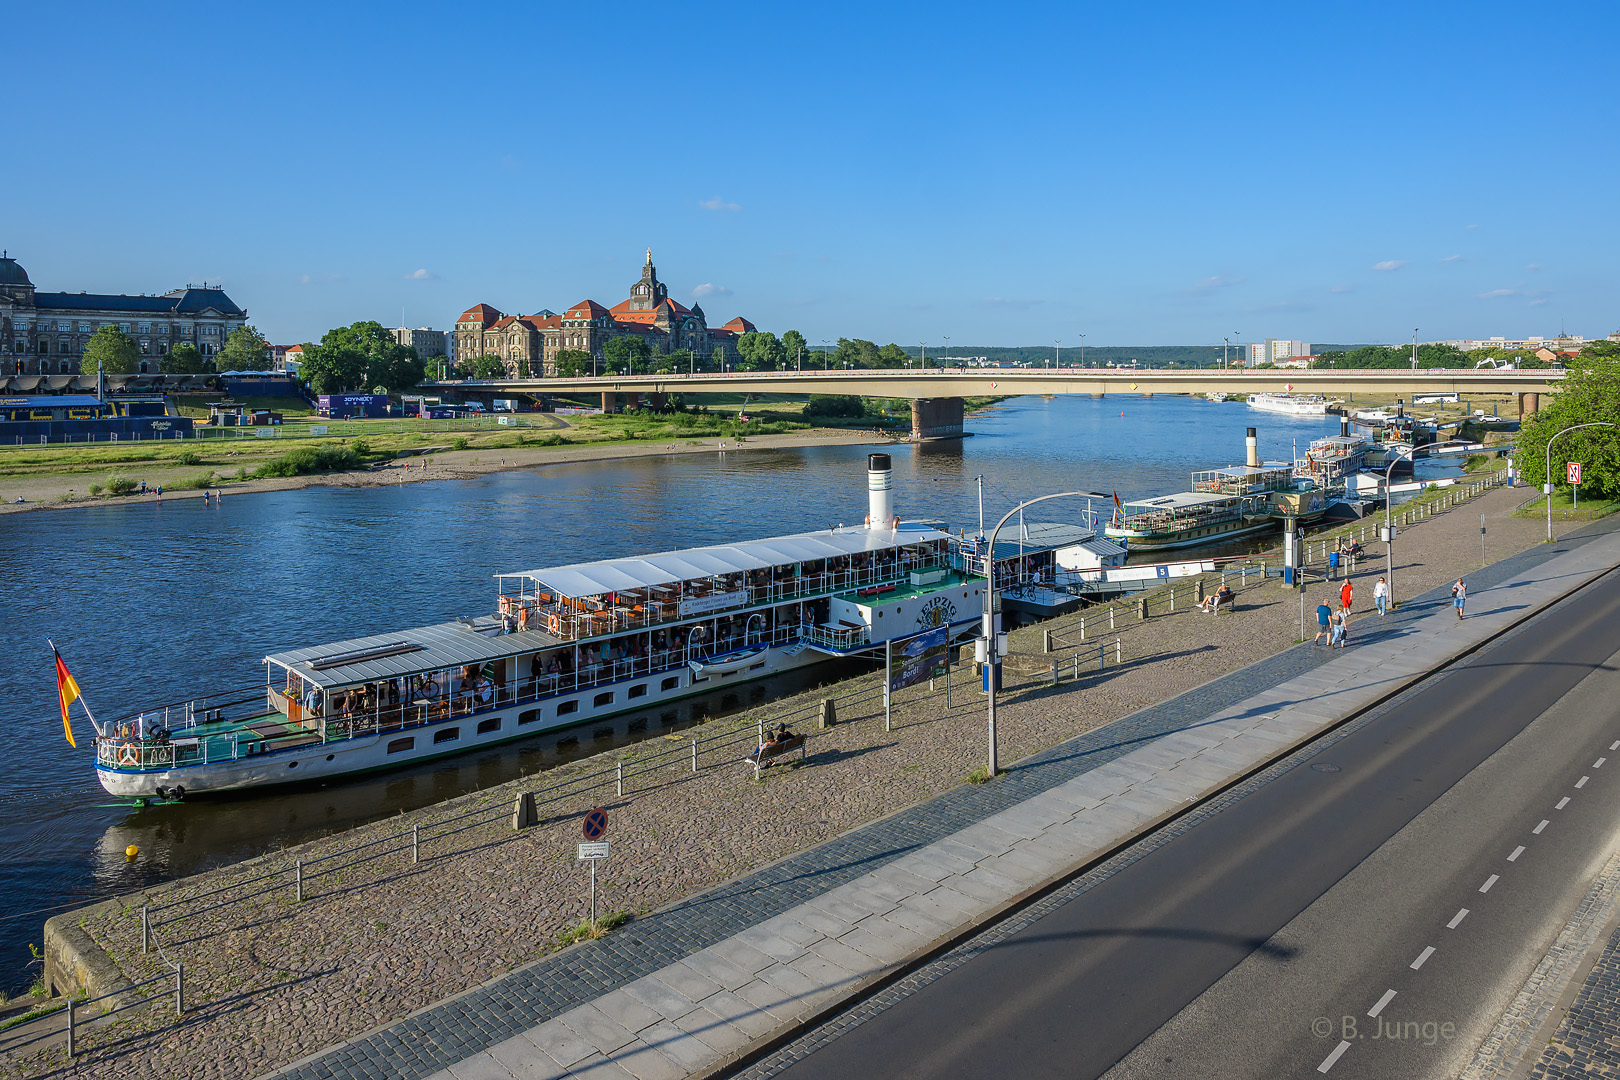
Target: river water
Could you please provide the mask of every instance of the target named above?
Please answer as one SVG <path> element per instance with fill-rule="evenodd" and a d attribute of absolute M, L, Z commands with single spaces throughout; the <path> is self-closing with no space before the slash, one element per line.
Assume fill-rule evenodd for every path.
<path fill-rule="evenodd" d="M 545 735 L 441 763 L 314 788 L 142 810 L 110 805 L 91 768 L 89 727 L 75 706 L 76 751 L 62 737 L 47 636 L 59 646 L 92 709 L 104 718 L 213 690 L 261 683 L 266 652 L 437 622 L 494 608 L 492 573 L 824 528 L 861 520 L 866 511 L 863 446 L 665 456 L 547 466 L 463 480 L 371 488 L 315 488 L 231 497 L 205 507 L 199 500 L 133 500 L 114 506 L 0 517 L 8 573 L 0 594 L 0 719 L 9 738 L 0 812 L 0 987 L 15 991 L 38 974 L 24 966 L 49 906 L 102 898 L 503 781 L 568 755 Z M 976 476 L 984 476 L 985 512 L 991 522 L 1022 499 L 1061 490 L 1117 491 L 1124 500 L 1184 488 L 1190 471 L 1242 462 L 1246 426 L 1259 427 L 1262 458 L 1285 459 L 1311 439 L 1336 430 L 1336 418 L 1289 418 L 1192 397 L 1016 398 L 968 419 L 975 436 L 956 442 L 892 447 L 897 511 L 971 529 L 978 523 Z M 1078 508 L 1056 502 L 1031 520 L 1076 520 Z M 143 852 L 133 865 L 122 854 L 131 842 Z M 766 687 L 772 694 L 798 689 L 802 683 Z M 704 702 L 710 713 L 736 703 Z"/>

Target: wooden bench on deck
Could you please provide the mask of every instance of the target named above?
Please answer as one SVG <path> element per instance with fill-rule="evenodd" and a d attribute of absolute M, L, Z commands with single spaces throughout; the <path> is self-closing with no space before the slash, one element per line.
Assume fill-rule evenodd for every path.
<path fill-rule="evenodd" d="M 802 763 L 806 756 L 807 736 L 794 734 L 785 739 L 769 742 L 760 746 L 744 760 L 754 767 L 754 780 L 759 780 L 763 769 L 769 766 L 774 759 L 785 756 L 797 749 L 800 753 Z"/>

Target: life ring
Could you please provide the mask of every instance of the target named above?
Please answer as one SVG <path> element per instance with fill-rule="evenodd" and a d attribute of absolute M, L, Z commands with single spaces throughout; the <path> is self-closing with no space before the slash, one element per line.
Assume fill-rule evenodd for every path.
<path fill-rule="evenodd" d="M 120 765 L 138 766 L 140 762 L 140 755 L 138 747 L 130 742 L 120 746 L 118 760 Z"/>
<path fill-rule="evenodd" d="M 512 609 L 512 600 L 511 596 L 501 595 L 498 600 L 499 610 L 501 614 L 509 614 Z"/>
<path fill-rule="evenodd" d="M 561 615 L 557 612 L 547 612 L 547 625 L 550 632 L 555 635 L 560 635 L 561 631 Z"/>
<path fill-rule="evenodd" d="M 530 615 L 530 610 L 527 606 L 520 610 L 518 623 L 520 631 L 527 631 L 529 627 Z"/>

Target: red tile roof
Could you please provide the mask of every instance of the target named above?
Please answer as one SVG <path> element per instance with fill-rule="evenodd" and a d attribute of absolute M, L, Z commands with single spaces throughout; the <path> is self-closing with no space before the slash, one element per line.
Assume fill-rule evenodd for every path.
<path fill-rule="evenodd" d="M 553 314 L 545 317 L 534 315 L 522 317 L 520 321 L 536 330 L 555 329 L 561 326 L 561 316 Z"/>
<path fill-rule="evenodd" d="M 458 323 L 465 322 L 478 322 L 482 327 L 486 327 L 492 322 L 502 317 L 501 312 L 486 304 L 481 303 L 465 311 L 458 319 Z"/>
<path fill-rule="evenodd" d="M 569 319 L 586 318 L 598 318 L 608 314 L 609 310 L 595 301 L 587 299 L 569 308 L 564 317 Z"/>
<path fill-rule="evenodd" d="M 740 334 L 743 333 L 756 332 L 756 327 L 751 322 L 741 317 L 737 317 L 725 324 L 724 329 Z"/>

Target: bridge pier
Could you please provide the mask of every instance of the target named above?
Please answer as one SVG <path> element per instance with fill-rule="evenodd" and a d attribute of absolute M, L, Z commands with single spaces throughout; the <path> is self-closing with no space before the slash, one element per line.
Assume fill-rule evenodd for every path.
<path fill-rule="evenodd" d="M 667 401 L 668 397 L 667 393 L 659 392 L 649 394 L 650 406 L 654 411 L 663 411 L 667 406 Z"/>
<path fill-rule="evenodd" d="M 1533 418 L 1539 410 L 1539 392 L 1524 392 L 1518 394 L 1518 405 L 1519 417 L 1521 421 Z"/>
<path fill-rule="evenodd" d="M 626 393 L 626 411 L 631 412 L 639 412 L 641 405 L 641 393 L 637 391 Z"/>
<path fill-rule="evenodd" d="M 945 398 L 927 398 L 913 399 L 911 403 L 912 419 L 912 437 L 916 440 L 961 437 L 963 433 L 963 399 L 959 397 Z"/>
<path fill-rule="evenodd" d="M 617 392 L 603 391 L 601 397 L 601 409 L 604 414 L 612 414 L 616 412 L 617 408 Z"/>

